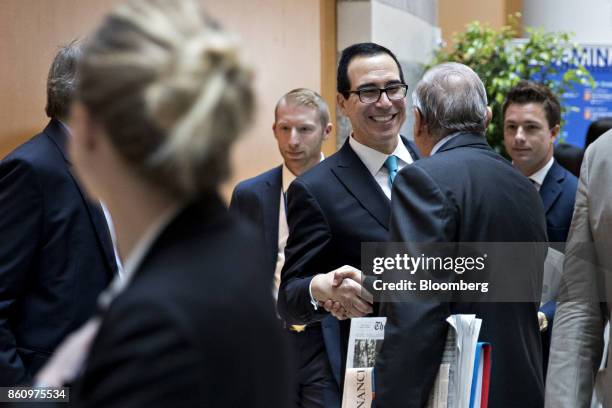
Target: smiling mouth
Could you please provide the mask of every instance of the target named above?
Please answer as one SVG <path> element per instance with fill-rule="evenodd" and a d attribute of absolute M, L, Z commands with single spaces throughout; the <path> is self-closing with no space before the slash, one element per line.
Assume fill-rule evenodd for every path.
<path fill-rule="evenodd" d="M 397 112 L 396 114 L 383 115 L 369 116 L 371 117 L 369 118 L 378 123 L 386 123 L 391 121 L 397 116 Z"/>

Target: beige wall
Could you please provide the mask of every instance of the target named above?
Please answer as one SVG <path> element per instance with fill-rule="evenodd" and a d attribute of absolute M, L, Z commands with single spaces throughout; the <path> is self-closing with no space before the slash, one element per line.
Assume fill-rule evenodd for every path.
<path fill-rule="evenodd" d="M 321 40 L 321 36 L 335 35 L 335 2 L 331 0 L 202 0 L 208 12 L 229 29 L 238 33 L 244 41 L 246 58 L 255 66 L 255 85 L 258 92 L 258 113 L 252 128 L 238 145 L 233 155 L 235 170 L 233 180 L 223 189 L 226 198 L 236 181 L 255 175 L 281 162 L 272 133 L 273 109 L 277 99 L 285 92 L 296 87 L 308 87 L 321 92 L 322 77 L 325 77 L 323 95 L 329 98 L 335 85 L 329 77 L 329 70 L 322 69 L 322 60 L 335 59 L 335 52 L 323 47 L 327 42 Z M 47 121 L 44 113 L 46 74 L 57 45 L 88 33 L 107 10 L 122 0 L 0 0 L 0 48 L 2 55 L 0 65 L 0 157 L 41 129 Z"/>
<path fill-rule="evenodd" d="M 57 46 L 86 33 L 93 22 L 98 20 L 111 5 L 118 3 L 118 0 L 83 1 L 79 0 L 1 0 L 0 5 L 0 121 L 0 157 L 4 156 L 8 151 L 41 129 L 48 122 L 44 112 L 46 93 L 45 87 L 47 72 Z"/>
<path fill-rule="evenodd" d="M 504 25 L 508 24 L 508 15 L 513 14 L 522 10 L 522 0 L 438 0 L 438 24 L 442 31 L 442 36 L 448 47 L 452 44 L 453 33 L 464 31 L 467 23 L 477 20 L 484 23 L 485 22 L 494 28 L 500 28 Z"/>

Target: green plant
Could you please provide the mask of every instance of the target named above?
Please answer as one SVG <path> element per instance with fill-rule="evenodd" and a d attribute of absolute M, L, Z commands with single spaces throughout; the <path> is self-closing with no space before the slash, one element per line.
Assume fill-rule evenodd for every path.
<path fill-rule="evenodd" d="M 576 45 L 570 41 L 573 34 L 564 32 L 554 33 L 546 33 L 539 29 L 526 28 L 527 38 L 523 41 L 515 41 L 518 33 L 514 27 L 521 14 L 510 16 L 511 25 L 503 27 L 498 31 L 476 21 L 468 24 L 465 31 L 454 35 L 455 45 L 449 50 L 439 49 L 428 67 L 447 61 L 459 62 L 469 66 L 479 75 L 485 85 L 489 104 L 493 112 L 493 118 L 487 130 L 487 140 L 495 150 L 505 155 L 503 144 L 503 129 L 502 106 L 507 93 L 520 79 L 529 79 L 543 83 L 550 87 L 559 98 L 576 83 L 595 85 L 592 77 L 572 52 Z M 552 77 L 564 71 L 560 81 Z M 561 106 L 565 110 L 572 107 Z"/>

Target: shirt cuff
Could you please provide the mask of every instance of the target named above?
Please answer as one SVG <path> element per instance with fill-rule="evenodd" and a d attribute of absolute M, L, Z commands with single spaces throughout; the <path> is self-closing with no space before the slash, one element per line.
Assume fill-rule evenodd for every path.
<path fill-rule="evenodd" d="M 309 288 L 310 302 L 313 307 L 315 311 L 318 311 L 318 303 L 314 297 L 312 293 L 312 283 L 314 279 L 314 277 L 312 278 L 309 284 Z"/>

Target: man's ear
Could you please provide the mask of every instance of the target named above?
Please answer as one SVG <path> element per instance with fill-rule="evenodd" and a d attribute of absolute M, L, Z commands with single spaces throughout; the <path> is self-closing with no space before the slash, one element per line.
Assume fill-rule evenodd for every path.
<path fill-rule="evenodd" d="M 422 134 L 426 125 L 424 122 L 424 119 L 419 109 L 415 107 L 413 109 L 414 121 L 413 132 L 413 136 L 416 137 Z"/>
<path fill-rule="evenodd" d="M 325 127 L 323 133 L 323 140 L 326 140 L 330 136 L 333 129 L 333 125 L 330 121 Z"/>
<path fill-rule="evenodd" d="M 560 125 L 558 124 L 551 128 L 551 139 L 553 143 L 555 142 L 558 135 L 560 131 Z"/>

